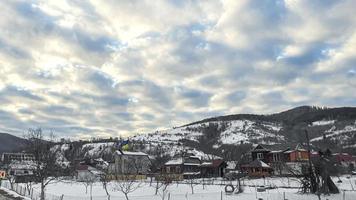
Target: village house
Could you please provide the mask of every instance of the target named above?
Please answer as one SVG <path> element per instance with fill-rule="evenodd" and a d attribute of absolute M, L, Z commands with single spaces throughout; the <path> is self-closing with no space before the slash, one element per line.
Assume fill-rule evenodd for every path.
<path fill-rule="evenodd" d="M 301 175 L 306 172 L 308 166 L 309 156 L 308 151 L 299 144 L 293 149 L 277 150 L 272 150 L 268 149 L 261 145 L 254 146 L 256 147 L 250 151 L 250 156 L 251 160 L 249 164 L 244 164 L 241 168 L 244 172 L 249 173 L 250 176 L 255 176 L 278 175 Z M 316 157 L 318 154 L 315 152 L 311 152 L 311 157 Z"/>
<path fill-rule="evenodd" d="M 25 161 L 34 161 L 35 159 L 33 155 L 32 154 L 24 153 L 3 153 L 1 157 L 1 163 L 3 163 L 3 165 L 9 164 L 14 161 L 22 162 Z"/>
<path fill-rule="evenodd" d="M 200 168 L 201 162 L 200 158 L 193 155 L 184 155 L 180 157 L 176 157 L 176 158 L 165 163 L 165 164 L 162 170 L 162 173 L 173 175 L 175 175 L 177 179 L 190 178 L 196 178 L 200 177 L 201 171 L 200 173 Z"/>
<path fill-rule="evenodd" d="M 170 175 L 174 179 L 178 180 L 196 178 L 203 178 L 220 177 L 224 177 L 226 166 L 227 168 L 227 163 L 221 159 L 215 159 L 207 161 L 203 161 L 198 157 L 191 153 L 184 153 L 181 155 L 175 156 L 175 158 L 165 163 L 162 169 L 162 173 Z"/>
<path fill-rule="evenodd" d="M 355 170 L 356 162 L 356 158 L 351 155 L 347 153 L 333 153 L 332 156 L 333 160 L 337 163 L 343 168 L 345 172 L 351 172 Z"/>
<path fill-rule="evenodd" d="M 5 169 L 8 175 L 11 176 L 15 177 L 17 183 L 18 182 L 24 182 L 28 179 L 30 179 L 34 174 L 35 169 L 36 171 L 36 166 L 34 161 L 35 159 L 33 155 L 32 154 L 22 153 L 3 153 L 1 157 L 2 168 Z"/>
<path fill-rule="evenodd" d="M 249 163 L 241 165 L 240 167 L 242 172 L 248 174 L 249 176 L 256 177 L 269 176 L 273 174 L 273 168 L 266 163 L 269 163 L 269 159 L 270 155 L 269 154 L 271 151 L 261 145 L 257 145 L 250 151 L 249 155 L 250 159 L 251 159 Z"/>
<path fill-rule="evenodd" d="M 252 163 L 246 164 L 241 166 L 241 170 L 249 176 L 254 177 L 264 177 L 269 176 L 273 174 L 273 169 L 267 164 L 261 160 L 257 159 L 251 162 Z"/>
<path fill-rule="evenodd" d="M 225 170 L 227 166 L 227 163 L 224 161 L 220 159 L 216 159 L 208 162 L 204 162 L 200 165 L 201 173 L 201 177 L 205 178 L 220 177 L 224 177 L 225 173 Z"/>
<path fill-rule="evenodd" d="M 99 181 L 102 176 L 104 173 L 97 169 L 89 165 L 83 164 L 81 164 L 77 166 L 76 171 L 76 177 L 77 181 L 84 182 L 88 181 L 92 182 Z"/>
<path fill-rule="evenodd" d="M 294 175 L 299 176 L 304 174 L 307 173 L 308 168 L 309 164 L 309 158 L 311 158 L 311 157 L 306 149 L 302 147 L 303 146 L 299 144 L 294 148 L 296 149 L 289 150 L 284 152 L 285 156 L 285 166 L 282 174 L 285 175 Z M 315 156 L 315 153 L 313 153 L 313 156 Z"/>
<path fill-rule="evenodd" d="M 269 153 L 272 152 L 268 149 L 267 149 L 261 145 L 257 145 L 251 152 L 251 155 L 252 161 L 256 160 L 260 160 L 264 162 L 264 163 L 268 163 L 269 161 Z"/>
<path fill-rule="evenodd" d="M 108 168 L 109 174 L 116 176 L 129 175 L 141 175 L 140 177 L 144 178 L 149 172 L 149 171 L 151 164 L 148 154 L 141 152 L 135 152 L 118 150 L 116 151 L 115 151 L 113 160 L 110 162 Z"/>

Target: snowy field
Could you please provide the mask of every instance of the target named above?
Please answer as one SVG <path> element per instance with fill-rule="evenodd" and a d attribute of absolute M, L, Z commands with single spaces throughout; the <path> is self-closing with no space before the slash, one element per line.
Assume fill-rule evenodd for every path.
<path fill-rule="evenodd" d="M 289 200 L 300 200 L 304 199 L 313 200 L 319 198 L 315 195 L 303 195 L 298 192 L 299 183 L 297 179 L 293 178 L 267 178 L 265 179 L 245 179 L 241 182 L 244 184 L 244 192 L 240 194 L 225 194 L 224 190 L 225 186 L 219 184 L 229 184 L 230 182 L 221 180 L 205 180 L 205 184 L 215 184 L 213 185 L 208 185 L 198 184 L 194 185 L 194 194 L 192 194 L 191 185 L 183 182 L 170 184 L 166 192 L 166 199 L 175 200 L 234 200 L 238 199 L 247 200 L 255 200 L 261 198 L 264 200 L 283 200 L 285 198 Z M 62 200 L 90 200 L 90 187 L 88 187 L 88 192 L 86 192 L 85 184 L 72 181 L 66 181 L 50 184 L 47 188 L 48 200 L 54 200 L 57 195 L 57 197 L 64 195 Z M 333 179 L 341 191 L 341 193 L 339 194 L 327 196 L 321 196 L 322 200 L 356 200 L 356 176 L 349 178 L 345 177 L 340 177 L 341 183 L 336 182 L 340 179 L 334 177 Z M 162 190 L 159 195 L 155 195 L 154 181 L 150 187 L 150 182 L 142 183 L 140 188 L 129 194 L 129 200 L 162 200 Z M 105 200 L 108 199 L 101 183 L 99 182 L 94 184 L 92 188 L 93 200 Z M 111 200 L 124 200 L 125 198 L 121 192 L 115 190 L 115 184 L 111 183 L 108 187 L 111 198 Z M 264 192 L 257 192 L 256 186 L 277 186 L 277 188 L 268 190 Z M 39 185 L 34 185 L 35 190 L 39 191 Z M 237 182 L 232 182 L 235 186 Z"/>

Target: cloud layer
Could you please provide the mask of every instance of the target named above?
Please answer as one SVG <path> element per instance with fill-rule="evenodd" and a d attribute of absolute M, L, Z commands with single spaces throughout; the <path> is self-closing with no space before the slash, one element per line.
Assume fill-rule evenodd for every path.
<path fill-rule="evenodd" d="M 29 128 L 40 127 L 53 130 L 61 137 L 88 137 L 130 135 L 179 125 L 211 116 L 236 113 L 271 113 L 304 104 L 326 106 L 356 106 L 356 16 L 354 10 L 356 2 L 352 0 L 333 1 L 329 0 L 271 0 L 260 2 L 244 0 L 199 1 L 157 0 L 88 1 L 70 0 L 63 1 L 51 0 L 10 0 L 0 2 L 1 11 L 0 26 L 0 130 L 20 135 Z"/>

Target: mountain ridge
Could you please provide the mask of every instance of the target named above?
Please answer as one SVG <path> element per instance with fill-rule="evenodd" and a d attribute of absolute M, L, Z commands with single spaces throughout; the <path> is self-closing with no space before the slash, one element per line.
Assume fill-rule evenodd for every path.
<path fill-rule="evenodd" d="M 22 138 L 6 133 L 0 132 L 0 154 L 6 152 L 15 152 L 19 151 L 25 146 L 26 142 L 26 140 Z"/>
<path fill-rule="evenodd" d="M 238 154 L 237 149 L 244 145 L 263 144 L 271 146 L 292 146 L 297 144 L 306 142 L 305 130 L 307 130 L 313 145 L 320 149 L 330 148 L 334 151 L 346 151 L 356 153 L 356 107 L 341 107 L 333 108 L 310 106 L 301 106 L 277 113 L 265 115 L 249 114 L 239 114 L 220 116 L 208 118 L 163 131 L 157 131 L 153 133 L 144 134 L 131 137 L 133 141 L 143 144 L 167 145 L 167 149 L 174 147 L 178 149 L 182 146 L 193 148 L 208 154 L 218 155 L 224 157 L 227 151 L 233 154 Z"/>

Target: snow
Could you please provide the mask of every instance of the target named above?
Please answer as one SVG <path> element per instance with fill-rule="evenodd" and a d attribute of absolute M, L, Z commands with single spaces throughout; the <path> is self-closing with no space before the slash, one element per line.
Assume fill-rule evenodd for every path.
<path fill-rule="evenodd" d="M 113 142 L 105 142 L 101 143 L 91 143 L 85 144 L 82 146 L 82 150 L 86 149 L 90 149 L 86 152 L 86 156 L 94 157 L 100 154 L 101 152 L 106 151 L 110 151 L 110 147 L 114 146 L 116 144 Z"/>
<path fill-rule="evenodd" d="M 141 152 L 136 152 L 126 151 L 122 151 L 122 154 L 120 151 L 116 151 L 117 154 L 121 155 L 125 155 L 138 156 L 148 156 L 148 154 Z"/>
<path fill-rule="evenodd" d="M 8 194 L 14 197 L 15 198 L 22 198 L 24 200 L 31 200 L 30 198 L 26 197 L 20 195 L 15 192 L 3 187 L 0 187 L 0 189 L 7 193 Z M 1 194 L 0 196 L 1 198 Z"/>
<path fill-rule="evenodd" d="M 227 161 L 227 167 L 225 168 L 233 170 L 236 169 L 237 163 L 239 162 L 235 161 Z"/>
<path fill-rule="evenodd" d="M 335 120 L 322 120 L 320 121 L 316 121 L 312 122 L 312 126 L 320 126 L 331 125 L 335 123 Z"/>
<path fill-rule="evenodd" d="M 178 165 L 183 164 L 183 158 L 179 158 L 177 159 L 171 160 L 166 163 L 165 165 Z"/>
<path fill-rule="evenodd" d="M 37 167 L 35 162 L 31 161 L 21 161 L 23 162 L 17 161 L 13 161 L 10 163 L 10 167 L 13 169 L 17 169 L 19 170 L 23 169 L 28 170 L 33 170 L 37 168 L 35 167 Z"/>
<path fill-rule="evenodd" d="M 280 125 L 267 122 L 260 122 L 260 123 L 266 130 L 261 129 L 260 127 L 256 126 L 256 122 L 249 120 L 232 120 L 234 121 L 230 121 L 228 128 L 223 132 L 221 133 L 221 137 L 219 141 L 223 144 L 238 144 L 241 142 L 249 142 L 250 138 L 257 139 L 263 139 L 267 137 L 268 137 L 274 138 L 278 140 L 282 140 L 285 138 L 281 135 L 276 134 L 281 130 L 282 127 Z"/>
<path fill-rule="evenodd" d="M 264 167 L 269 168 L 270 166 L 262 161 L 259 162 L 261 162 L 261 166 Z"/>
<path fill-rule="evenodd" d="M 354 125 L 349 125 L 344 127 L 343 129 L 338 130 L 337 131 L 335 126 L 332 126 L 329 130 L 325 131 L 325 136 L 326 138 L 331 138 L 338 137 L 339 140 L 344 140 L 344 141 L 348 139 L 348 136 L 344 133 L 351 133 L 356 131 L 356 124 Z M 324 137 L 324 136 L 319 136 L 321 137 L 317 137 L 310 140 L 311 142 L 316 141 L 322 140 Z"/>
<path fill-rule="evenodd" d="M 204 180 L 208 185 L 198 184 L 203 179 L 194 179 L 194 194 L 191 194 L 191 189 L 190 180 L 185 180 L 181 182 L 169 185 L 167 190 L 172 200 L 221 200 L 219 199 L 228 200 L 238 199 L 253 200 L 260 198 L 271 200 L 279 200 L 283 199 L 283 195 L 290 200 L 302 200 L 304 199 L 315 200 L 319 199 L 316 195 L 298 194 L 299 180 L 295 178 L 268 177 L 264 179 L 251 179 L 245 178 L 240 182 L 244 185 L 244 192 L 240 194 L 233 194 L 229 195 L 224 193 L 224 184 L 231 184 L 236 185 L 236 182 L 225 181 L 221 179 L 214 179 Z M 80 200 L 89 199 L 89 193 L 85 194 L 85 186 L 81 183 L 70 181 L 58 182 L 47 186 L 47 193 L 59 196 L 64 195 L 62 200 Z M 158 200 L 163 198 L 159 195 L 154 195 L 155 193 L 154 182 L 151 187 L 148 179 L 139 189 L 129 194 L 130 200 L 145 200 L 143 199 Z M 345 190 L 345 200 L 352 200 L 356 199 L 356 191 L 351 191 L 352 187 L 356 188 L 356 176 L 349 179 L 345 176 L 341 177 L 342 183 L 337 183 L 338 178 L 334 177 L 334 181 L 341 191 Z M 107 199 L 106 195 L 101 183 L 98 182 L 93 185 L 93 200 L 103 200 Z M 121 193 L 113 190 L 115 184 L 112 182 L 107 186 L 112 199 L 124 199 Z M 343 191 L 342 193 L 328 196 L 321 195 L 322 200 L 330 199 L 335 200 L 343 200 Z M 257 192 L 255 188 L 259 186 L 279 186 L 276 189 L 266 190 L 266 192 Z M 39 185 L 35 185 L 36 191 L 39 187 Z"/>
<path fill-rule="evenodd" d="M 221 144 L 237 144 L 242 141 L 244 142 L 248 142 L 252 135 L 254 139 L 262 139 L 266 137 L 271 137 L 275 138 L 279 140 L 283 140 L 283 136 L 275 134 L 280 131 L 282 127 L 281 125 L 269 122 L 259 122 L 264 128 L 263 130 L 257 126 L 255 121 L 247 120 L 233 120 L 231 121 L 215 121 L 203 123 L 196 124 L 184 127 L 177 128 L 161 131 L 157 131 L 154 133 L 138 135 L 131 138 L 131 139 L 139 141 L 148 141 L 152 143 L 157 143 L 176 144 L 179 140 L 184 139 L 194 141 L 198 141 L 198 138 L 204 133 L 199 132 L 200 128 L 205 127 L 209 125 L 209 123 L 218 124 L 220 128 L 223 122 L 227 124 L 226 130 L 221 133 L 221 137 L 213 147 L 218 149 Z"/>

